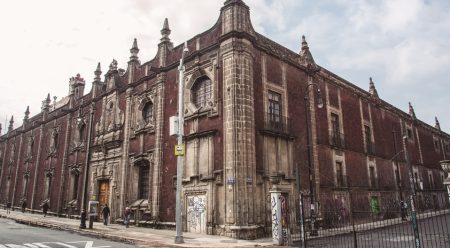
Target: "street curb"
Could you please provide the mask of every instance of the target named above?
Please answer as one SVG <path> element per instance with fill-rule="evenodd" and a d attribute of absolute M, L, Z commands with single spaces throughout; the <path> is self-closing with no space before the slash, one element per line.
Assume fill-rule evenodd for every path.
<path fill-rule="evenodd" d="M 141 243 L 145 243 L 149 241 L 132 238 L 126 237 L 107 234 L 100 232 L 92 230 L 87 230 L 89 229 L 84 230 L 77 228 L 73 228 L 69 226 L 57 224 L 52 224 L 50 223 L 24 219 L 7 216 L 0 214 L 0 218 L 4 218 L 13 220 L 17 223 L 38 227 L 42 227 L 55 230 L 66 231 L 76 233 L 85 236 L 100 238 L 104 238 L 113 241 L 136 245 Z"/>
<path fill-rule="evenodd" d="M 90 229 L 81 229 L 78 227 L 74 227 L 74 225 L 66 225 L 62 223 L 51 223 L 43 221 L 37 220 L 35 218 L 39 216 L 33 216 L 33 218 L 28 218 L 22 217 L 15 215 L 16 216 L 5 215 L 4 213 L 0 213 L 0 218 L 9 219 L 21 224 L 37 227 L 41 227 L 56 230 L 65 231 L 78 234 L 84 236 L 97 238 L 134 245 L 138 247 L 166 247 L 170 248 L 187 247 L 197 247 L 194 243 L 173 244 L 167 243 L 158 239 L 154 240 L 135 238 L 128 236 L 122 236 L 114 234 L 105 233 L 100 230 Z M 225 246 L 230 248 L 237 247 L 235 248 L 246 247 L 279 247 L 272 244 L 267 245 L 256 244 L 252 245 L 240 245 Z M 217 245 L 211 245 L 211 247 L 222 247 Z"/>

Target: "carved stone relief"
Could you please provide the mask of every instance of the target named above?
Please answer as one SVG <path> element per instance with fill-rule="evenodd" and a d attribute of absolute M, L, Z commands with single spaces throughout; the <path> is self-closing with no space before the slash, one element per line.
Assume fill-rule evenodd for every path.
<path fill-rule="evenodd" d="M 25 158 L 25 162 L 30 162 L 32 158 L 32 154 L 34 145 L 34 138 L 35 140 L 34 136 L 30 135 L 28 139 L 27 148 Z"/>
<path fill-rule="evenodd" d="M 9 161 L 10 165 L 12 165 L 14 163 L 15 159 L 15 153 L 16 147 L 14 143 L 13 143 L 11 147 Z"/>
<path fill-rule="evenodd" d="M 72 149 L 75 150 L 81 149 L 84 148 L 84 138 L 83 136 L 85 132 L 84 132 L 86 128 L 86 121 L 84 117 L 76 117 L 78 118 L 74 118 L 73 124 L 74 126 L 73 130 L 73 134 Z"/>
<path fill-rule="evenodd" d="M 59 127 L 55 127 L 51 129 L 49 139 L 49 157 L 52 156 L 56 156 L 56 154 L 58 143 L 59 131 Z"/>
<path fill-rule="evenodd" d="M 116 94 L 112 94 L 103 100 L 104 104 L 102 111 L 102 114 L 99 121 L 95 125 L 95 133 L 96 135 L 95 140 L 95 144 L 102 144 L 111 142 L 119 140 L 122 130 L 124 122 L 124 115 L 123 111 L 119 108 Z"/>

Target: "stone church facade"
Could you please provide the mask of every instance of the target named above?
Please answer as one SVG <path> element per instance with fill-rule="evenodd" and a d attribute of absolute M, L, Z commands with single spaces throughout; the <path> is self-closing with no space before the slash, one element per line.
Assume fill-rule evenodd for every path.
<path fill-rule="evenodd" d="M 441 131 L 437 119 L 435 128 L 418 120 L 411 105 L 408 114 L 380 99 L 371 78 L 367 92 L 316 64 L 304 36 L 299 53 L 293 52 L 257 33 L 251 25 L 249 9 L 242 0 L 226 0 L 215 26 L 187 41 L 189 51 L 185 58 L 184 102 L 186 155 L 183 170 L 183 225 L 185 231 L 249 239 L 270 235 L 271 221 L 270 190 L 275 182 L 288 198 L 288 208 L 297 209 L 299 188 L 305 195 L 313 191 L 316 197 L 325 193 L 338 199 L 350 183 L 367 194 L 367 199 L 374 195 L 399 194 L 399 180 L 408 178 L 408 168 L 403 155 L 395 156 L 405 145 L 409 152 L 416 182 L 423 185 L 419 194 L 445 195 L 442 183 L 444 175 L 438 163 L 450 156 L 450 135 Z M 79 74 L 69 80 L 69 96 L 53 103 L 49 95 L 43 102 L 41 112 L 31 117 L 27 108 L 22 126 L 13 128 L 13 117 L 6 133 L 0 137 L 0 205 L 10 202 L 17 208 L 25 201 L 30 211 L 39 211 L 42 202 L 49 201 L 51 214 L 79 217 L 83 202 L 94 199 L 110 205 L 113 219 L 120 221 L 123 207 L 128 204 L 133 208 L 134 225 L 174 226 L 175 213 L 176 157 L 173 152 L 177 140 L 169 134 L 169 117 L 177 115 L 178 67 L 184 45 L 174 46 L 170 39 L 171 30 L 166 18 L 163 27 L 156 57 L 141 64 L 137 40 L 133 42 L 127 69 L 118 68 L 117 61 L 113 60 L 103 75 L 100 63 L 95 71 L 91 91 L 85 94 L 85 81 Z M 291 223 L 298 223 L 295 212 L 289 217 Z M 319 98 L 323 100 L 323 108 L 316 108 Z M 311 127 L 309 151 L 307 125 Z M 408 137 L 403 145 L 402 136 Z"/>

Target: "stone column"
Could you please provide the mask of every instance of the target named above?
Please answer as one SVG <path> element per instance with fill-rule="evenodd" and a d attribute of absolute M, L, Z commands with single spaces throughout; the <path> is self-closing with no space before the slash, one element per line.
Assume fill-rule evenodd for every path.
<path fill-rule="evenodd" d="M 447 190 L 448 203 L 450 204 L 450 160 L 444 160 L 440 162 L 441 167 L 446 174 L 447 172 L 447 177 L 448 178 L 444 179 L 443 184 L 446 186 Z"/>
<path fill-rule="evenodd" d="M 231 236 L 236 238 L 251 239 L 256 238 L 256 226 L 254 220 L 254 206 L 251 204 L 256 201 L 255 196 L 252 192 L 255 192 L 253 181 L 256 177 L 255 131 L 254 116 L 253 62 L 250 52 L 252 48 L 249 40 L 231 38 L 221 43 L 221 51 L 223 55 L 223 82 L 224 154 L 225 179 L 227 183 L 227 188 L 225 192 L 225 220 L 227 231 L 227 236 Z"/>

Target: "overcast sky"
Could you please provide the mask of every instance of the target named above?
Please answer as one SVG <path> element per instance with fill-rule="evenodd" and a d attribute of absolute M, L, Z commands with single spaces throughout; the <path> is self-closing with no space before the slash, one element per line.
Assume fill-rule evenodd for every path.
<path fill-rule="evenodd" d="M 296 52 L 300 51 L 301 35 L 305 34 L 316 63 L 358 86 L 368 91 L 369 77 L 373 77 L 380 98 L 407 112 L 410 100 L 418 118 L 434 127 L 434 116 L 439 118 L 443 131 L 450 132 L 449 96 L 450 88 L 450 0 L 324 0 L 318 1 L 296 0 L 244 0 L 250 8 L 252 23 L 257 32 Z M 137 38 L 140 50 L 139 57 L 143 64 L 155 56 L 164 17 L 168 18 L 172 32 L 171 39 L 177 45 L 210 28 L 217 20 L 224 0 L 81 0 L 73 1 L 51 0 L 15 0 L 5 2 L 0 9 L 0 93 L 0 121 L 5 133 L 11 114 L 15 117 L 15 128 L 22 123 L 25 110 L 29 104 L 32 117 L 40 111 L 41 102 L 48 94 L 59 98 L 67 96 L 69 79 L 79 73 L 88 83 L 84 93 L 89 92 L 97 63 L 100 62 L 104 73 L 113 58 L 117 60 L 121 68 L 126 68 L 133 40 Z"/>

